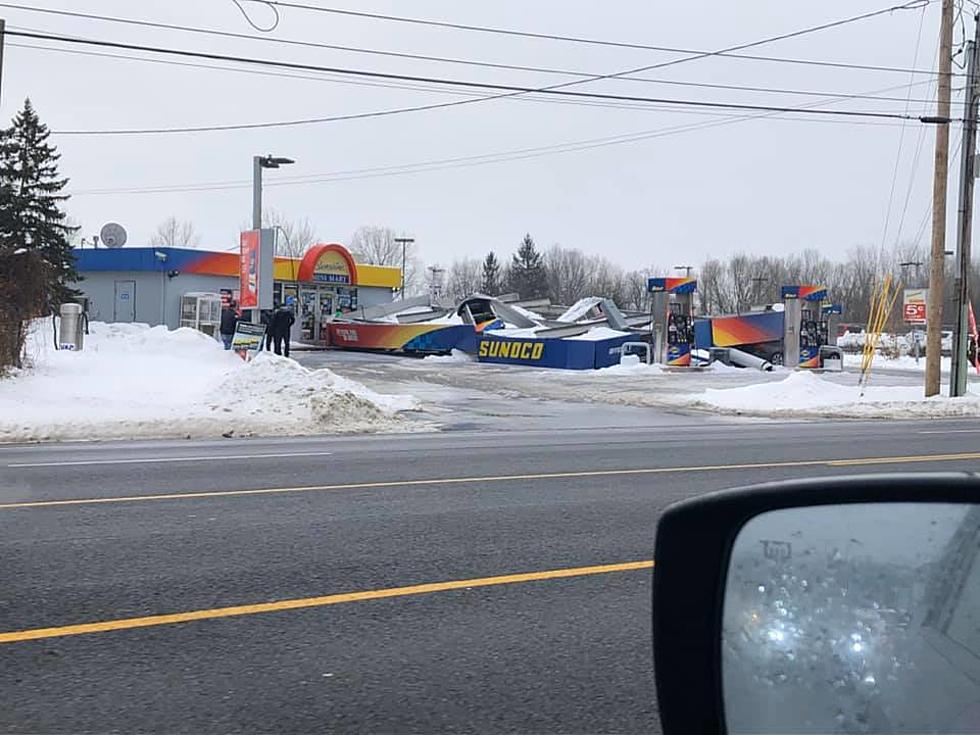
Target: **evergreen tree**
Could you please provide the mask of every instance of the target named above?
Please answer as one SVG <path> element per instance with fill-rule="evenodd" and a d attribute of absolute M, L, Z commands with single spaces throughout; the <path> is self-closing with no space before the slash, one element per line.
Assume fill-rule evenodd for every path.
<path fill-rule="evenodd" d="M 70 225 L 61 205 L 69 198 L 62 192 L 68 180 L 58 176 L 57 164 L 60 155 L 48 141 L 49 129 L 41 122 L 28 98 L 10 127 L 0 131 L 0 257 L 21 253 L 33 255 L 43 265 L 45 302 L 52 307 L 77 297 L 79 293 L 68 285 L 79 280 L 69 239 L 75 228 Z"/>
<path fill-rule="evenodd" d="M 545 268 L 543 257 L 538 251 L 530 235 L 526 234 L 517 252 L 513 255 L 510 270 L 510 287 L 519 293 L 522 299 L 543 297 L 547 292 L 547 286 Z"/>
<path fill-rule="evenodd" d="M 482 281 L 481 289 L 483 293 L 492 296 L 497 296 L 500 292 L 501 281 L 500 264 L 494 252 L 490 251 L 483 262 Z"/>

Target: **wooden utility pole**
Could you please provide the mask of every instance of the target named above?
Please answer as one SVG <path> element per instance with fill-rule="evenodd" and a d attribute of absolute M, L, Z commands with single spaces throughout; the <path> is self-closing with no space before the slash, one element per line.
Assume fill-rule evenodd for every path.
<path fill-rule="evenodd" d="M 940 392 L 941 337 L 944 275 L 949 129 L 949 122 L 938 122 L 936 132 L 932 222 L 932 232 L 927 309 L 926 346 L 925 397 L 936 395 Z M 943 0 L 941 12 L 937 117 L 948 120 L 950 113 L 951 79 L 952 63 L 953 0 Z"/>

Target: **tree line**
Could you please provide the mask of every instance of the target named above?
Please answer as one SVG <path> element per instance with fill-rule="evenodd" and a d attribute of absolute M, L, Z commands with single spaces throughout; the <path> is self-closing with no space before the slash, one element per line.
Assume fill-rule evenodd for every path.
<path fill-rule="evenodd" d="M 854 247 L 841 259 L 829 259 L 814 249 L 784 256 L 753 256 L 745 253 L 735 254 L 723 259 L 710 259 L 703 263 L 697 273 L 701 313 L 716 314 L 739 313 L 764 304 L 779 300 L 780 286 L 790 284 L 811 284 L 827 286 L 829 300 L 842 306 L 842 321 L 863 324 L 868 320 L 871 298 L 886 275 L 891 275 L 894 282 L 910 288 L 927 287 L 929 259 L 927 250 L 919 245 L 905 244 L 890 250 L 867 246 Z M 954 312 L 955 258 L 946 258 L 943 301 L 944 322 L 952 322 Z M 970 294 L 980 293 L 980 262 L 974 261 L 970 274 Z M 888 325 L 890 329 L 900 328 L 901 320 L 899 302 Z"/>
<path fill-rule="evenodd" d="M 539 250 L 530 234 L 526 235 L 509 258 L 502 258 L 491 250 L 483 259 L 465 258 L 454 261 L 448 271 L 446 297 L 458 300 L 477 292 L 493 296 L 509 293 L 518 293 L 523 300 L 546 298 L 556 304 L 571 304 L 585 296 L 600 295 L 612 298 L 621 308 L 640 310 L 645 309 L 647 304 L 646 284 L 648 271 L 627 270 L 600 255 L 589 255 L 576 248 L 570 248 L 555 244 L 543 252 Z"/>

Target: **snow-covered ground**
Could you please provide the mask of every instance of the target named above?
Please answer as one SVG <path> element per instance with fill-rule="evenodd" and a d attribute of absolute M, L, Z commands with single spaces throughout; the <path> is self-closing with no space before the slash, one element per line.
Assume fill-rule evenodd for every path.
<path fill-rule="evenodd" d="M 925 371 L 926 358 L 922 355 L 917 362 L 913 356 L 905 355 L 891 358 L 876 354 L 872 368 L 872 372 L 879 368 L 908 371 Z M 849 368 L 860 368 L 862 363 L 862 354 L 844 353 L 844 367 Z M 951 358 L 944 355 L 941 359 L 941 371 L 946 372 L 950 371 Z"/>
<path fill-rule="evenodd" d="M 801 371 L 791 373 L 778 383 L 767 382 L 730 388 L 710 388 L 686 401 L 690 406 L 746 415 L 765 416 L 814 416 L 860 418 L 899 418 L 980 416 L 980 394 L 971 392 L 967 397 L 952 399 L 942 395 L 924 399 L 922 386 L 870 385 L 862 390 L 855 380 L 847 384 L 831 380 L 819 374 Z"/>
<path fill-rule="evenodd" d="M 290 435 L 405 430 L 419 424 L 407 421 L 398 413 L 417 408 L 414 397 L 383 395 L 327 369 L 309 370 L 293 360 L 263 353 L 247 363 L 202 333 L 184 328 L 175 330 L 138 324 L 92 323 L 82 352 L 55 351 L 49 321 L 35 322 L 28 338 L 25 367 L 0 379 L 0 441 L 52 440 L 153 437 L 212 437 L 224 435 Z"/>

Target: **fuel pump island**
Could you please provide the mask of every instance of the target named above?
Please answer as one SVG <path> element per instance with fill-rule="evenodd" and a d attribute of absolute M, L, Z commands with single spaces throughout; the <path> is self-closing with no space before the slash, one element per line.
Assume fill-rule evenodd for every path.
<path fill-rule="evenodd" d="M 842 351 L 830 343 L 831 321 L 841 310 L 839 305 L 828 303 L 827 287 L 819 285 L 786 285 L 781 288 L 781 310 L 773 308 L 738 315 L 694 317 L 694 308 L 697 280 L 692 278 L 655 278 L 648 278 L 648 291 L 651 295 L 651 361 L 668 367 L 691 368 L 715 360 L 734 365 L 769 370 L 776 364 L 805 369 L 843 370 Z"/>

